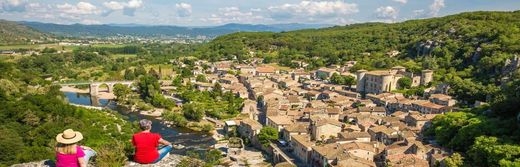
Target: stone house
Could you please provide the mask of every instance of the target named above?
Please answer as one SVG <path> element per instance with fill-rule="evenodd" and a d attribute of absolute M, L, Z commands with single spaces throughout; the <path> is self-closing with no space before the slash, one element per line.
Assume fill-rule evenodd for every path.
<path fill-rule="evenodd" d="M 337 142 L 342 144 L 344 143 L 361 142 L 370 142 L 371 140 L 371 135 L 367 132 L 343 132 L 338 134 L 338 140 Z"/>
<path fill-rule="evenodd" d="M 418 100 L 412 103 L 412 108 L 415 110 L 420 112 L 424 114 L 440 114 L 446 112 L 451 111 L 451 107 L 439 105 L 426 100 Z"/>
<path fill-rule="evenodd" d="M 314 142 L 310 141 L 310 136 L 307 134 L 298 135 L 296 134 L 292 134 L 291 136 L 292 140 L 290 142 L 293 150 L 292 154 L 294 154 L 298 159 L 307 164 L 311 164 L 312 147 L 316 145 L 315 144 Z"/>
<path fill-rule="evenodd" d="M 367 115 L 375 115 L 383 117 L 387 116 L 386 115 L 386 108 L 382 107 L 358 107 L 357 110 L 359 113 Z"/>
<path fill-rule="evenodd" d="M 267 123 L 266 125 L 274 128 L 278 130 L 278 132 L 281 132 L 283 128 L 284 128 L 290 125 L 294 124 L 293 120 L 290 118 L 286 116 L 268 116 L 267 119 Z"/>
<path fill-rule="evenodd" d="M 311 125 L 310 123 L 311 131 L 311 139 L 314 140 L 323 140 L 328 139 L 331 137 L 337 138 L 338 133 L 342 131 L 342 123 L 336 120 L 328 119 L 316 118 L 318 119 L 311 120 Z"/>
<path fill-rule="evenodd" d="M 453 97 L 448 95 L 442 94 L 432 94 L 431 96 L 430 94 L 429 100 L 434 103 L 439 105 L 446 106 L 450 106 L 448 107 L 454 106 L 457 102 Z"/>
<path fill-rule="evenodd" d="M 276 72 L 277 72 L 275 68 L 270 66 L 260 66 L 262 67 L 257 67 L 256 70 L 256 76 L 264 76 L 268 77 L 272 75 L 276 74 Z"/>
<path fill-rule="evenodd" d="M 254 144 L 259 144 L 259 142 L 257 136 L 260 132 L 263 126 L 258 122 L 248 118 L 247 118 L 240 121 L 240 125 L 238 127 L 238 133 L 243 137 L 247 138 Z"/>
<path fill-rule="evenodd" d="M 381 125 L 382 126 L 377 126 L 369 128 L 368 131 L 368 132 L 371 136 L 371 140 L 374 141 L 378 141 L 383 143 L 386 145 L 392 144 L 393 143 L 399 140 L 399 133 L 397 130 Z"/>
<path fill-rule="evenodd" d="M 285 141 L 289 142 L 292 140 L 291 135 L 309 135 L 309 123 L 307 122 L 296 122 L 296 123 L 286 126 L 282 131 L 282 137 Z"/>

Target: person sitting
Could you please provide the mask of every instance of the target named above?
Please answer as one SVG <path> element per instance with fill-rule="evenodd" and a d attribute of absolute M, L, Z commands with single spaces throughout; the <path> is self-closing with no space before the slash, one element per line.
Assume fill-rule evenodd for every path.
<path fill-rule="evenodd" d="M 86 167 L 91 157 L 96 155 L 95 151 L 89 147 L 83 146 L 76 144 L 83 139 L 83 135 L 79 132 L 71 129 L 67 129 L 61 133 L 56 136 L 57 144 L 55 148 L 56 154 L 56 167 Z"/>
<path fill-rule="evenodd" d="M 132 144 L 134 145 L 135 149 L 134 161 L 138 163 L 145 164 L 157 163 L 167 155 L 168 155 L 172 148 L 172 144 L 161 137 L 160 134 L 150 132 L 152 125 L 152 121 L 145 119 L 139 121 L 139 126 L 142 131 L 134 134 L 132 138 Z M 159 148 L 159 144 L 165 145 L 161 148 Z"/>

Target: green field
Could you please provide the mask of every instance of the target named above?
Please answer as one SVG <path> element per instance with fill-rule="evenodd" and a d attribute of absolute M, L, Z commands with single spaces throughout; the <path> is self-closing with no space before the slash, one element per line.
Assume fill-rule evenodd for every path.
<path fill-rule="evenodd" d="M 38 45 L 8 45 L 4 46 L 0 46 L 0 50 L 8 50 L 23 49 L 33 49 L 38 47 Z"/>
<path fill-rule="evenodd" d="M 61 46 L 57 44 L 27 44 L 25 45 L 10 45 L 0 46 L 0 50 L 7 50 L 26 49 L 39 49 L 41 50 L 47 47 L 48 48 L 54 48 L 58 50 L 65 50 L 70 51 L 79 46 Z"/>

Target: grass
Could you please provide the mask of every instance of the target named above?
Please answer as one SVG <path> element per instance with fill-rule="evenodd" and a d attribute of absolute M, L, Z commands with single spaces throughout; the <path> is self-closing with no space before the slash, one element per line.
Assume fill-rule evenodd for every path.
<path fill-rule="evenodd" d="M 33 49 L 38 47 L 38 45 L 8 45 L 4 46 L 0 46 L 0 50 L 8 50 L 23 49 Z"/>
<path fill-rule="evenodd" d="M 162 75 L 161 79 L 162 78 L 168 77 L 175 73 L 172 66 L 168 64 L 157 64 L 153 65 L 149 65 L 144 68 L 148 71 L 152 68 L 156 70 L 157 71 L 159 71 L 159 67 L 161 67 Z"/>

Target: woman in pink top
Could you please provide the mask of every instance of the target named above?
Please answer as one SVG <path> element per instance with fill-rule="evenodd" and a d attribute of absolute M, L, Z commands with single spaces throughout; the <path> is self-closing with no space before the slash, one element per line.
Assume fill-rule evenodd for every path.
<path fill-rule="evenodd" d="M 86 167 L 90 158 L 91 157 L 96 155 L 96 152 L 90 148 L 85 146 L 80 146 L 76 144 L 84 138 L 80 132 L 74 131 L 72 129 L 68 129 L 63 132 L 57 135 L 56 139 L 58 143 L 56 147 L 56 167 Z"/>

